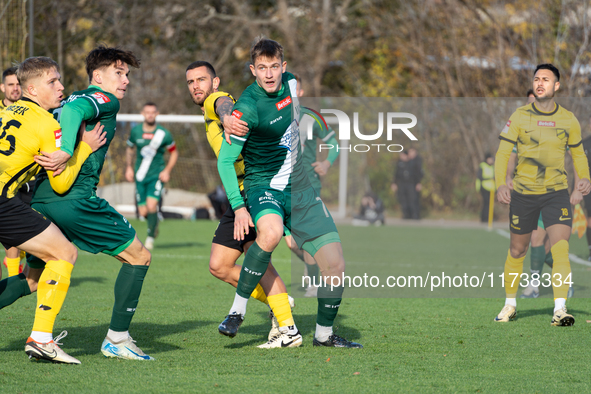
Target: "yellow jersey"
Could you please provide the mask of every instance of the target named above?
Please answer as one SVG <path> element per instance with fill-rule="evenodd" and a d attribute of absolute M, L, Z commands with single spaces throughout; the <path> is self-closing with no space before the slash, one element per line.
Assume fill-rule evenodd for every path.
<path fill-rule="evenodd" d="M 59 124 L 50 113 L 28 98 L 23 98 L 4 109 L 0 114 L 0 196 L 7 198 L 13 198 L 20 187 L 40 171 L 41 167 L 34 161 L 34 156 L 39 155 L 41 151 L 51 153 L 59 149 L 61 141 L 61 128 Z M 66 168 L 60 175 L 54 177 L 52 172 L 48 172 L 52 187 L 59 193 L 63 193 L 68 190 L 76 177 L 82 164 L 92 151 L 88 144 L 81 142 L 78 148 L 67 163 Z"/>
<path fill-rule="evenodd" d="M 580 125 L 573 113 L 556 104 L 554 110 L 547 113 L 537 109 L 535 102 L 519 108 L 513 113 L 500 135 L 500 139 L 517 146 L 518 162 L 513 180 L 514 190 L 522 194 L 543 194 L 568 188 L 566 171 L 564 165 L 564 158 L 568 146 L 571 152 L 577 173 L 581 179 L 585 178 L 589 179 L 589 169 L 582 145 L 581 130 Z"/>
<path fill-rule="evenodd" d="M 206 99 L 203 106 L 204 117 L 206 128 L 206 134 L 208 141 L 216 156 L 218 158 L 224 138 L 224 131 L 223 126 L 215 110 L 215 103 L 217 99 L 223 96 L 230 97 L 234 103 L 235 101 L 229 93 L 221 92 L 215 92 Z M 238 159 L 235 161 L 234 166 L 240 189 L 240 191 L 244 189 L 243 183 L 245 174 L 245 170 L 244 161 L 242 155 L 239 155 Z"/>

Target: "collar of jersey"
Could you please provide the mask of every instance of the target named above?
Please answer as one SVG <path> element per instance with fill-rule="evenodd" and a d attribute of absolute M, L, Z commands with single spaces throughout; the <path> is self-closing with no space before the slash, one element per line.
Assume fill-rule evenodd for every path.
<path fill-rule="evenodd" d="M 556 103 L 554 103 L 555 105 L 555 107 L 553 111 L 549 112 L 544 112 L 540 110 L 535 106 L 535 102 L 534 102 L 531 104 L 534 111 L 535 112 L 539 115 L 545 116 L 549 116 L 553 115 L 558 111 L 559 107 L 560 106 Z"/>
<path fill-rule="evenodd" d="M 33 103 L 38 106 L 40 107 L 40 105 L 36 102 L 27 97 L 21 97 L 20 101 L 21 100 L 26 101 Z"/>
<path fill-rule="evenodd" d="M 102 88 L 96 85 L 90 84 L 88 88 L 94 88 L 99 90 L 104 91 Z"/>

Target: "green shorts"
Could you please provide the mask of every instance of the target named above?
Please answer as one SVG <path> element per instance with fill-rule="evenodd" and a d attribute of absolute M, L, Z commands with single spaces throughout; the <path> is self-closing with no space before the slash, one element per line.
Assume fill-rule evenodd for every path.
<path fill-rule="evenodd" d="M 135 238 L 136 232 L 126 218 L 109 205 L 107 201 L 101 198 L 83 199 L 65 200 L 48 203 L 33 203 L 31 207 L 49 219 L 58 226 L 64 235 L 80 249 L 95 254 L 102 252 L 109 255 L 117 255 L 127 248 Z M 26 259 L 32 268 L 39 268 L 39 262 L 44 266 L 42 261 L 31 256 Z"/>
<path fill-rule="evenodd" d="M 145 205 L 148 197 L 158 200 L 161 198 L 161 193 L 163 186 L 162 182 L 156 178 L 157 179 L 145 180 L 141 182 L 136 181 L 136 197 L 137 205 L 140 206 Z"/>
<path fill-rule="evenodd" d="M 290 233 L 300 250 L 303 244 L 326 234 L 338 232 L 329 211 L 325 207 L 316 190 L 311 187 L 303 191 L 291 193 L 265 188 L 256 188 L 247 191 L 247 203 L 250 214 L 256 227 L 257 220 L 267 214 L 274 213 L 280 215 L 283 219 L 284 225 Z"/>

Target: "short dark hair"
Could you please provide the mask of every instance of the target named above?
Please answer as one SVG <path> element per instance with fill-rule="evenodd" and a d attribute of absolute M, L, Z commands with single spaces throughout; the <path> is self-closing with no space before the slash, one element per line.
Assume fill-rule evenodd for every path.
<path fill-rule="evenodd" d="M 256 38 L 250 52 L 251 62 L 254 66 L 256 59 L 260 57 L 273 58 L 277 57 L 283 62 L 284 58 L 284 54 L 283 47 L 276 41 L 261 36 Z"/>
<path fill-rule="evenodd" d="M 538 64 L 534 72 L 534 77 L 538 70 L 544 69 L 552 71 L 558 81 L 560 81 L 560 73 L 558 69 L 553 65 L 549 63 L 545 63 L 547 64 Z"/>
<path fill-rule="evenodd" d="M 140 68 L 140 60 L 130 51 L 126 51 L 122 49 L 114 47 L 107 47 L 103 45 L 100 45 L 88 54 L 85 60 L 87 73 L 90 81 L 92 81 L 92 75 L 95 70 L 107 67 L 120 61 L 129 65 L 135 68 Z"/>
<path fill-rule="evenodd" d="M 201 67 L 206 67 L 206 68 L 213 79 L 217 76 L 214 68 L 209 62 L 205 61 L 197 61 L 193 62 L 187 67 L 186 72 L 190 70 L 195 69 Z"/>
<path fill-rule="evenodd" d="M 529 89 L 527 92 L 525 97 L 529 97 L 530 95 L 534 95 L 535 97 L 535 94 L 533 90 L 534 89 Z"/>
<path fill-rule="evenodd" d="M 18 66 L 13 66 L 3 71 L 2 76 L 2 83 L 4 83 L 6 78 L 9 76 L 14 75 L 16 76 L 16 74 Z"/>
<path fill-rule="evenodd" d="M 154 106 L 157 110 L 158 108 L 157 104 L 151 101 L 149 101 L 145 103 L 142 108 L 143 108 L 147 106 Z"/>
<path fill-rule="evenodd" d="M 48 57 L 41 56 L 37 57 L 31 57 L 19 64 L 16 74 L 20 84 L 25 88 L 26 88 L 25 84 L 31 79 L 40 77 L 51 70 L 54 69 L 59 72 L 59 65 L 52 59 Z"/>

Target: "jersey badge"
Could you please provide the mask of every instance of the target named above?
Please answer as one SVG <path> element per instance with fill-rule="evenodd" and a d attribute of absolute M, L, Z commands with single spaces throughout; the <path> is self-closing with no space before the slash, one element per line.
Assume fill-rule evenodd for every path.
<path fill-rule="evenodd" d="M 232 116 L 233 116 L 238 119 L 240 119 L 243 114 L 243 113 L 237 110 L 235 110 L 232 112 Z"/>
<path fill-rule="evenodd" d="M 62 130 L 60 129 L 54 131 L 54 135 L 56 144 L 56 147 L 59 148 L 61 147 L 61 142 Z"/>
<path fill-rule="evenodd" d="M 509 120 L 506 124 L 504 128 L 502 129 L 502 133 L 508 133 L 510 125 L 511 125 L 511 121 Z"/>
<path fill-rule="evenodd" d="M 91 95 L 101 104 L 104 104 L 110 102 L 110 99 L 104 94 L 100 92 L 96 92 Z"/>

